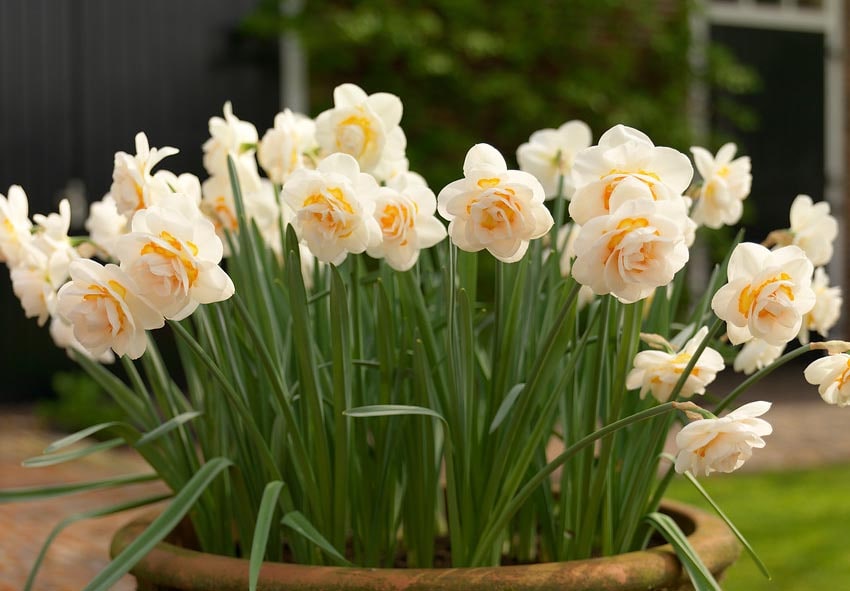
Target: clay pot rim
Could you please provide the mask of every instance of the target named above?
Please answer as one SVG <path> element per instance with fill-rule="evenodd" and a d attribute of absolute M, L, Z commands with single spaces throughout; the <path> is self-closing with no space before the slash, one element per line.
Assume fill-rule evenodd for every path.
<path fill-rule="evenodd" d="M 613 556 L 571 561 L 488 567 L 428 568 L 380 568 L 321 566 L 267 562 L 262 566 L 259 589 L 332 589 L 341 590 L 368 589 L 510 589 L 523 590 L 561 588 L 576 589 L 623 589 L 676 588 L 687 583 L 687 578 L 671 546 L 667 544 L 650 549 Z M 209 554 L 180 547 L 168 542 L 160 542 L 130 572 L 142 580 L 171 589 L 246 589 L 248 582 L 248 560 Z M 741 545 L 721 519 L 686 504 L 664 500 L 661 510 L 680 521 L 693 523 L 693 532 L 687 538 L 709 570 L 718 576 L 739 557 Z M 113 538 L 110 553 L 114 557 L 138 537 L 157 515 L 150 511 L 119 529 Z M 215 582 L 213 587 L 193 587 L 193 582 L 203 580 Z M 634 579 L 636 586 L 616 586 L 611 584 Z"/>

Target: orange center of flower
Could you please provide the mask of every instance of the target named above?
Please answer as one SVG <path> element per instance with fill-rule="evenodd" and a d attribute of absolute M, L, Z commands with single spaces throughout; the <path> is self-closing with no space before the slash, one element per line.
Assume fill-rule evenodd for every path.
<path fill-rule="evenodd" d="M 837 386 L 839 390 L 843 389 L 846 383 L 850 382 L 850 358 L 848 358 L 845 369 L 839 377 L 837 382 Z"/>
<path fill-rule="evenodd" d="M 340 188 L 331 188 L 327 190 L 331 197 L 329 197 L 323 193 L 315 193 L 307 197 L 302 204 L 303 208 L 311 207 L 310 214 L 315 222 L 320 224 L 341 238 L 345 238 L 351 235 L 353 231 L 348 220 L 339 218 L 335 213 L 342 211 L 348 214 L 354 214 L 354 209 Z"/>
<path fill-rule="evenodd" d="M 791 279 L 790 275 L 783 272 L 764 281 L 753 290 L 750 285 L 745 286 L 741 292 L 738 299 L 738 307 L 739 311 L 745 318 L 749 318 L 753 304 L 757 301 L 765 287 L 777 281 L 787 281 Z M 786 294 L 790 300 L 794 300 L 794 295 L 790 286 L 786 285 L 782 285 L 778 289 Z M 766 309 L 759 313 L 761 318 L 766 315 L 772 315 Z"/>
<path fill-rule="evenodd" d="M 515 199 L 516 194 L 514 190 L 509 188 L 501 188 L 488 194 L 494 197 L 487 207 L 481 209 L 479 222 L 480 226 L 490 231 L 505 225 L 511 226 L 515 222 L 518 212 L 522 212 L 522 207 Z M 490 188 L 498 183 L 499 179 L 482 179 L 478 181 L 479 186 Z M 466 208 L 467 214 L 471 214 L 473 205 L 479 202 L 479 199 L 471 199 Z"/>
<path fill-rule="evenodd" d="M 341 121 L 337 131 L 336 141 L 336 145 L 339 151 L 345 152 L 357 157 L 361 156 L 376 139 L 375 133 L 368 118 L 362 115 L 351 115 Z"/>
<path fill-rule="evenodd" d="M 625 218 L 619 222 L 616 228 L 617 232 L 609 241 L 607 245 L 609 251 L 612 252 L 617 248 L 628 233 L 636 229 L 647 227 L 651 224 L 646 218 Z M 660 233 L 656 230 L 654 231 L 656 236 Z"/>
<path fill-rule="evenodd" d="M 397 238 L 407 229 L 412 229 L 414 226 L 414 217 L 407 206 L 403 204 L 388 204 L 384 208 L 378 220 L 384 235 L 389 238 Z M 406 238 L 400 242 L 400 246 L 405 246 L 409 243 Z M 415 211 L 418 213 L 418 206 L 414 204 Z"/>
<path fill-rule="evenodd" d="M 232 231 L 236 230 L 238 226 L 238 222 L 235 215 L 224 196 L 219 196 L 215 198 L 213 205 L 213 211 L 218 222 L 217 224 L 218 228 L 225 228 Z"/>
<path fill-rule="evenodd" d="M 118 325 L 118 332 L 122 331 L 127 323 L 127 316 L 121 304 L 109 289 L 118 294 L 121 299 L 126 299 L 127 289 L 121 284 L 114 280 L 107 280 L 108 287 L 96 284 L 90 284 L 88 288 L 92 293 L 85 294 L 82 299 L 87 302 L 93 302 L 101 300 L 112 300 L 115 304 L 114 308 L 117 315 Z"/>
<path fill-rule="evenodd" d="M 656 173 L 648 171 L 642 169 L 637 171 L 627 171 L 616 169 L 612 169 L 605 175 L 601 175 L 600 180 L 614 176 L 605 186 L 603 194 L 603 202 L 605 210 L 610 210 L 610 199 L 614 190 L 627 176 L 632 176 L 643 182 L 649 188 L 654 200 L 658 200 L 654 188 L 654 183 L 642 177 L 649 177 L 660 182 L 660 178 Z"/>
<path fill-rule="evenodd" d="M 188 241 L 185 243 L 186 249 L 182 242 L 166 231 L 160 232 L 160 238 L 169 245 L 171 249 L 152 241 L 144 245 L 140 251 L 140 255 L 155 254 L 170 260 L 176 260 L 184 267 L 189 283 L 189 287 L 193 286 L 197 279 L 199 272 L 191 256 L 197 256 L 198 252 L 198 247 L 193 243 Z"/>
<path fill-rule="evenodd" d="M 144 198 L 143 193 L 143 188 L 139 184 L 134 181 L 134 187 L 137 198 L 137 203 L 134 211 L 138 211 L 145 208 Z"/>

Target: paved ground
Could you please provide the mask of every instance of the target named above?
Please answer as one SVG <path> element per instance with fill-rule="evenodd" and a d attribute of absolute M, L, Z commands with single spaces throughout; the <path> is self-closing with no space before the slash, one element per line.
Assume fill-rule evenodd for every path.
<path fill-rule="evenodd" d="M 775 404 L 766 418 L 774 425 L 774 434 L 769 437 L 767 448 L 757 451 L 745 470 L 767 470 L 802 467 L 850 461 L 850 408 L 837 408 L 823 403 L 814 388 L 802 380 L 802 367 L 795 367 L 766 379 L 741 402 L 756 399 L 772 400 Z M 33 469 L 19 466 L 22 459 L 39 454 L 46 445 L 62 435 L 49 432 L 27 413 L 20 410 L 0 409 L 0 488 L 92 479 L 145 471 L 145 465 L 131 454 L 108 452 L 69 464 Z M 0 505 L 0 591 L 18 591 L 22 586 L 31 564 L 51 528 L 66 515 L 90 508 L 150 494 L 153 487 L 146 485 L 124 490 L 73 495 L 50 501 Z M 74 524 L 58 537 L 48 555 L 34 588 L 43 591 L 79 591 L 108 561 L 107 552 L 108 540 L 116 527 L 130 519 L 130 515 L 125 514 Z M 126 577 L 114 589 L 129 590 L 134 588 L 132 577 Z M 725 393 L 727 380 L 717 390 Z"/>

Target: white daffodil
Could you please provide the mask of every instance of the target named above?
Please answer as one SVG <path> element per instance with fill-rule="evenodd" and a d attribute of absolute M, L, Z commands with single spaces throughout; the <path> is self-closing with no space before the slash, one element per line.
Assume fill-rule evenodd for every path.
<path fill-rule="evenodd" d="M 229 174 L 211 176 L 202 183 L 202 197 L 200 205 L 201 210 L 210 218 L 225 246 L 225 256 L 229 256 L 225 232 L 237 233 L 239 226 L 232 186 Z M 255 170 L 243 157 L 234 161 L 237 179 L 242 195 L 246 215 L 252 220 L 254 209 L 254 204 L 258 204 L 257 210 L 263 216 L 263 220 L 258 220 L 260 224 L 277 223 L 277 217 L 269 218 L 265 216 L 267 207 L 262 207 L 268 199 L 269 185 L 263 182 Z M 274 207 L 273 187 L 271 198 Z"/>
<path fill-rule="evenodd" d="M 571 120 L 563 124 L 557 129 L 544 129 L 534 132 L 526 143 L 521 144 L 517 150 L 517 159 L 520 169 L 534 175 L 541 183 L 548 200 L 557 196 L 559 179 L 563 178 L 562 196 L 569 199 L 575 191 L 575 185 L 571 173 L 576 154 L 592 144 L 592 132 L 587 124 L 578 120 Z"/>
<path fill-rule="evenodd" d="M 169 207 L 153 206 L 137 213 L 132 220 L 131 232 L 121 237 L 116 244 L 116 253 L 123 269 L 137 285 L 137 294 L 142 296 L 165 318 L 179 320 L 188 316 L 201 304 L 225 300 L 234 294 L 234 286 L 230 278 L 219 265 L 224 250 L 212 223 L 201 214 L 190 197 L 175 193 Z"/>
<path fill-rule="evenodd" d="M 728 283 L 722 286 L 712 299 L 712 309 L 719 318 L 727 322 L 727 334 L 732 344 L 739 344 L 756 337 L 776 346 L 783 345 L 799 334 L 803 317 L 815 304 L 816 298 L 811 286 L 813 270 L 812 263 L 801 249 L 795 246 L 788 246 L 772 251 L 763 246 L 752 243 L 742 243 L 737 245 L 730 258 L 727 271 Z"/>
<path fill-rule="evenodd" d="M 162 194 L 169 190 L 165 182 L 154 177 L 152 170 L 162 159 L 178 153 L 177 149 L 172 147 L 150 148 L 147 136 L 141 132 L 135 136 L 136 155 L 132 155 L 122 152 L 116 152 L 114 160 L 113 181 L 109 192 L 115 201 L 119 213 L 130 217 L 137 211 L 151 205 L 154 194 Z"/>
<path fill-rule="evenodd" d="M 111 194 L 107 194 L 99 201 L 92 203 L 89 210 L 89 215 L 85 223 L 85 227 L 89 233 L 90 240 L 95 244 L 99 253 L 107 258 L 117 260 L 115 252 L 115 243 L 117 239 L 128 232 L 127 216 L 118 213 L 117 207 Z"/>
<path fill-rule="evenodd" d="M 17 185 L 13 185 L 9 188 L 7 197 L 0 194 L 0 261 L 5 261 L 11 268 L 17 263 L 21 256 L 25 243 L 31 240 L 31 234 L 32 224 L 29 218 L 28 209 L 28 199 L 23 189 Z"/>
<path fill-rule="evenodd" d="M 277 184 L 282 185 L 293 171 L 306 165 L 305 154 L 317 150 L 318 146 L 315 137 L 315 122 L 308 117 L 286 109 L 275 116 L 273 128 L 266 131 L 257 148 L 257 156 L 259 163 L 271 181 Z"/>
<path fill-rule="evenodd" d="M 292 174 L 283 187 L 282 198 L 294 213 L 292 224 L 299 238 L 304 241 L 319 261 L 340 265 L 348 253 L 360 253 L 371 247 L 377 246 L 382 236 L 381 228 L 373 216 L 378 185 L 372 176 L 361 172 L 356 160 L 348 154 L 339 153 L 331 155 L 319 162 L 316 170 L 299 169 Z"/>
<path fill-rule="evenodd" d="M 420 250 L 433 246 L 445 238 L 447 234 L 445 227 L 434 215 L 436 210 L 436 199 L 434 193 L 426 186 L 420 185 L 417 181 L 407 182 L 407 175 L 395 177 L 389 186 L 380 188 L 376 195 L 374 216 L 382 230 L 382 243 L 367 249 L 367 253 L 374 258 L 384 258 L 391 267 L 399 271 L 405 271 L 411 268 L 418 259 Z"/>
<path fill-rule="evenodd" d="M 759 338 L 754 338 L 745 343 L 735 358 L 733 365 L 735 371 L 750 375 L 763 368 L 771 364 L 781 356 L 785 348 L 785 344 L 777 345 L 772 345 Z"/>
<path fill-rule="evenodd" d="M 164 326 L 164 318 L 149 303 L 138 295 L 138 288 L 130 277 L 114 264 L 103 266 L 92 260 L 78 259 L 70 265 L 71 280 L 61 287 L 58 294 L 57 313 L 73 326 L 75 339 L 94 357 L 99 357 L 111 348 L 119 356 L 128 355 L 132 360 L 140 357 L 145 351 L 147 342 L 146 331 Z"/>
<path fill-rule="evenodd" d="M 677 352 L 668 352 L 653 350 L 641 351 L 635 356 L 633 368 L 627 376 L 626 385 L 628 389 L 640 389 L 641 399 L 649 392 L 661 403 L 669 401 L 673 390 L 697 349 L 708 333 L 708 327 L 703 327 Z M 706 386 L 715 380 L 717 373 L 723 370 L 725 366 L 721 354 L 707 346 L 702 352 L 680 391 L 679 396 L 689 398 L 695 394 L 704 394 Z"/>
<path fill-rule="evenodd" d="M 232 104 L 228 101 L 224 104 L 223 111 L 224 118 L 216 116 L 210 118 L 208 128 L 211 137 L 203 144 L 203 164 L 209 175 L 228 178 L 228 167 L 227 160 L 228 154 L 235 160 L 246 160 L 242 165 L 254 168 L 252 173 L 257 174 L 254 156 L 254 148 L 258 141 L 258 132 L 252 123 L 241 120 L 233 114 Z"/>
<path fill-rule="evenodd" d="M 790 210 L 790 221 L 791 243 L 802 248 L 815 266 L 824 266 L 831 260 L 833 252 L 833 243 L 838 234 L 838 224 L 836 220 L 830 213 L 830 204 L 824 201 L 814 203 L 808 195 L 798 195 L 792 203 Z"/>
<path fill-rule="evenodd" d="M 397 96 L 387 93 L 378 93 L 367 95 L 359 86 L 348 83 L 336 87 L 334 91 L 334 107 L 321 113 L 316 120 L 316 139 L 324 155 L 342 152 L 355 158 L 363 172 L 372 172 L 382 159 L 388 136 L 399 126 L 403 110 L 401 101 Z"/>
<path fill-rule="evenodd" d="M 672 148 L 655 146 L 648 136 L 635 129 L 620 124 L 604 132 L 597 145 L 583 150 L 576 155 L 573 165 L 572 174 L 576 189 L 569 206 L 569 213 L 575 222 L 583 225 L 593 217 L 612 213 L 626 198 L 617 191 L 624 179 L 631 178 L 642 182 L 649 190 L 648 195 L 652 200 L 677 202 L 683 211 L 687 207 L 681 196 L 689 186 L 693 176 L 693 168 L 688 157 Z"/>
<path fill-rule="evenodd" d="M 486 249 L 501 261 L 510 263 L 520 260 L 527 250 L 530 241 L 546 234 L 554 223 L 553 218 L 544 204 L 545 194 L 539 181 L 532 175 L 522 171 L 508 170 L 504 158 L 495 148 L 486 144 L 477 144 L 468 151 L 463 167 L 464 178 L 448 184 L 438 195 L 438 211 L 449 223 L 448 232 L 452 240 L 460 249 L 471 252 Z"/>
<path fill-rule="evenodd" d="M 9 268 L 14 293 L 19 299 L 27 318 L 37 318 L 38 325 L 42 326 L 55 311 L 57 290 L 67 281 L 69 264 L 78 257 L 72 249 L 55 249 L 46 251 L 38 247 L 34 241 L 27 244 L 25 252 L 15 266 Z"/>
<path fill-rule="evenodd" d="M 689 254 L 685 239 L 686 218 L 675 203 L 642 199 L 634 199 L 626 202 L 609 215 L 596 216 L 582 226 L 575 244 L 576 257 L 572 269 L 573 277 L 580 283 L 589 287 L 598 295 L 611 293 L 622 302 L 629 303 L 648 297 L 658 287 L 668 284 L 688 260 Z M 636 192 L 646 191 L 645 185 L 634 179 L 627 179 L 620 185 L 629 186 Z"/>
<path fill-rule="evenodd" d="M 770 409 L 771 404 L 763 401 L 747 403 L 724 417 L 702 419 L 689 423 L 676 436 L 677 453 L 675 463 L 676 472 L 681 473 L 688 471 L 695 475 L 707 475 L 714 471 L 728 473 L 741 467 L 751 457 L 753 448 L 761 448 L 765 446 L 763 437 L 772 434 L 772 427 L 767 421 L 758 418 Z"/>
<path fill-rule="evenodd" d="M 818 386 L 818 391 L 825 402 L 839 406 L 850 406 L 850 355 L 842 352 L 819 359 L 811 363 L 804 371 L 804 376 L 808 383 Z"/>
<path fill-rule="evenodd" d="M 190 197 L 196 205 L 200 204 L 202 197 L 202 189 L 200 179 L 196 176 L 190 173 L 184 173 L 177 175 L 170 171 L 166 170 L 158 170 L 153 176 L 158 181 L 155 187 L 161 189 L 165 186 L 168 190 L 166 192 L 153 195 L 151 205 L 158 205 L 167 200 L 172 194 L 177 193 Z"/>
<path fill-rule="evenodd" d="M 744 156 L 734 159 L 737 147 L 735 143 L 726 143 L 720 148 L 715 156 L 702 147 L 691 147 L 696 167 L 704 181 L 695 198 L 694 206 L 691 212 L 691 217 L 697 224 L 716 229 L 724 225 L 733 225 L 739 221 L 743 212 L 743 201 L 750 193 L 752 181 L 750 157 Z"/>
<path fill-rule="evenodd" d="M 815 269 L 812 285 L 816 300 L 813 308 L 804 315 L 799 334 L 797 336 L 801 344 L 807 344 L 809 340 L 809 332 L 814 331 L 827 338 L 829 331 L 837 322 L 840 316 L 843 302 L 841 287 L 829 285 L 829 278 L 823 267 Z"/>
<path fill-rule="evenodd" d="M 57 315 L 53 315 L 49 327 L 49 332 L 56 346 L 70 353 L 71 351 L 78 352 L 94 360 L 104 364 L 109 364 L 114 362 L 115 358 L 111 349 L 107 349 L 97 357 L 92 356 L 79 342 L 74 335 L 73 326 Z"/>
<path fill-rule="evenodd" d="M 401 127 L 397 127 L 388 134 L 381 159 L 370 173 L 382 184 L 389 184 L 392 180 L 409 172 L 409 162 L 406 156 L 407 139 Z"/>

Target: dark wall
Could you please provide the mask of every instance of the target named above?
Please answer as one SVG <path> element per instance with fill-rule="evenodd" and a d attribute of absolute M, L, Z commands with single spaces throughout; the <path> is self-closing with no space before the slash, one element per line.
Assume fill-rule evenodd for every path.
<path fill-rule="evenodd" d="M 220 113 L 225 100 L 232 100 L 236 116 L 253 121 L 261 132 L 271 125 L 279 104 L 277 63 L 268 60 L 277 53 L 238 33 L 239 22 L 256 6 L 257 0 L 1 0 L 0 5 L 0 193 L 5 194 L 10 184 L 22 184 L 30 199 L 31 213 L 53 211 L 70 179 L 81 179 L 90 200 L 99 199 L 110 188 L 113 157 L 116 150 L 134 151 L 133 137 L 139 131 L 146 131 L 152 146 L 172 145 L 181 149 L 180 154 L 167 160 L 166 167 L 176 172 L 192 172 L 202 177 L 201 146 L 207 135 L 208 117 Z M 0 370 L 4 377 L 0 401 L 28 398 L 46 392 L 53 369 L 64 362 L 64 353 L 55 350 L 46 331 L 26 319 L 11 291 L 6 270 L 0 270 Z"/>
<path fill-rule="evenodd" d="M 745 64 L 754 68 L 760 79 L 760 90 L 754 94 L 734 97 L 736 102 L 756 115 L 755 129 L 744 131 L 730 127 L 728 119 L 715 115 L 712 125 L 739 143 L 739 153 L 751 155 L 753 183 L 745 218 L 748 240 L 762 241 L 770 230 L 788 227 L 788 209 L 798 193 L 808 194 L 816 201 L 823 199 L 825 179 L 824 135 L 824 39 L 822 34 L 714 26 L 711 31 L 712 41 L 727 47 Z"/>

